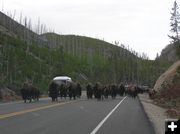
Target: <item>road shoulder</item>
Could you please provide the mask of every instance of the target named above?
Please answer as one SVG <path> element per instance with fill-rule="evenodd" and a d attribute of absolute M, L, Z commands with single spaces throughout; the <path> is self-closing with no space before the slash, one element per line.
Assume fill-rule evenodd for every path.
<path fill-rule="evenodd" d="M 148 94 L 140 94 L 139 97 L 141 103 L 143 107 L 143 108 L 147 115 L 155 130 L 156 134 L 164 134 L 165 132 L 165 119 L 167 119 L 167 117 L 165 113 L 166 111 L 166 109 L 160 107 L 152 103 L 154 102 L 150 99 L 149 98 Z"/>

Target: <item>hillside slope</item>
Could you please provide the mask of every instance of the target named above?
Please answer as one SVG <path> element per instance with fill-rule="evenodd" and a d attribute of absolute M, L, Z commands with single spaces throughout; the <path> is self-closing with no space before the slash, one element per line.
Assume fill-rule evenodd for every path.
<path fill-rule="evenodd" d="M 105 41 L 89 37 L 84 36 L 70 35 L 59 35 L 55 33 L 46 33 L 40 36 L 48 42 L 48 46 L 51 48 L 61 48 L 68 53 L 72 54 L 73 55 L 77 55 L 81 56 L 84 54 L 92 55 L 96 54 L 101 55 L 101 56 L 107 58 L 111 58 L 114 54 L 112 53 L 117 52 L 119 57 L 123 55 L 127 55 L 133 58 L 139 58 L 134 54 L 136 53 L 131 52 L 125 48 L 123 48 L 119 46 L 114 45 Z"/>
<path fill-rule="evenodd" d="M 155 102 L 160 105 L 162 106 L 171 109 L 168 112 L 169 115 L 170 113 L 170 116 L 176 116 L 180 117 L 180 60 L 179 60 L 170 67 L 166 72 L 162 74 L 156 82 L 155 87 L 154 85 L 154 90 L 158 91 L 157 92 L 155 96 Z"/>
<path fill-rule="evenodd" d="M 172 65 L 172 66 L 168 68 L 168 70 L 161 75 L 156 82 L 155 87 L 154 85 L 154 90 L 158 91 L 162 90 L 166 87 L 171 85 L 174 84 L 176 78 L 176 76 L 178 80 L 178 77 L 177 77 L 179 74 L 180 64 L 180 60 L 176 62 Z"/>
<path fill-rule="evenodd" d="M 28 24 L 27 19 L 28 18 L 24 18 L 23 23 L 25 24 L 23 25 L 14 20 L 10 17 L 0 11 L 0 31 L 4 33 L 8 34 L 12 36 L 12 35 L 16 38 L 23 40 L 29 44 L 37 43 L 42 45 L 47 44 L 45 40 L 39 35 L 31 30 L 31 25 Z"/>

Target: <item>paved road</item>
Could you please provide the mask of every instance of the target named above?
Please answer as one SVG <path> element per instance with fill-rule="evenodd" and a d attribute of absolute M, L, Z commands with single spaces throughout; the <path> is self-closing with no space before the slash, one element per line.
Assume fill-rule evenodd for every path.
<path fill-rule="evenodd" d="M 102 101 L 81 99 L 76 101 L 62 100 L 57 103 L 53 103 L 48 99 L 44 99 L 39 102 L 35 103 L 29 103 L 25 104 L 22 102 L 10 103 L 4 104 L 0 104 L 0 134 L 62 134 L 154 134 L 154 130 L 151 125 L 146 116 L 140 104 L 138 99 L 134 99 L 126 97 L 119 97 L 116 99 L 110 99 Z"/>

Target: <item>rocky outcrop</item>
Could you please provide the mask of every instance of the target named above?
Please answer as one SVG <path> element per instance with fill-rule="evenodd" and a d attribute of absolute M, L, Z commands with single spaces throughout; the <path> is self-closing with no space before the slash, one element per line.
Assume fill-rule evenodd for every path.
<path fill-rule="evenodd" d="M 0 88 L 0 101 L 13 101 L 19 99 L 19 98 L 14 91 L 11 90 L 7 88 Z"/>
<path fill-rule="evenodd" d="M 177 49 L 176 48 L 177 46 L 173 44 L 169 44 L 171 45 L 167 45 L 162 51 L 160 57 L 160 59 L 167 60 L 173 62 L 179 61 L 177 60 L 179 59 L 176 52 Z"/>
<path fill-rule="evenodd" d="M 177 69 L 180 68 L 180 60 L 176 62 L 167 70 L 167 71 L 160 76 L 156 82 L 155 87 L 154 85 L 154 90 L 158 91 L 168 86 L 172 85 L 176 78 L 178 74 Z"/>

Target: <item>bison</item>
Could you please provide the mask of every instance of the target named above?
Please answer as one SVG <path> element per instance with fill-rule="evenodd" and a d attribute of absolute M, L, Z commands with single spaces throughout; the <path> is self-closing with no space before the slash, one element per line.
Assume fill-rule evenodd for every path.
<path fill-rule="evenodd" d="M 24 83 L 22 89 L 20 90 L 22 97 L 22 98 L 24 101 L 24 103 L 28 102 L 26 101 L 29 100 L 29 102 L 33 102 L 31 101 L 34 100 L 38 101 L 40 96 L 40 92 L 36 87 L 29 83 Z"/>

